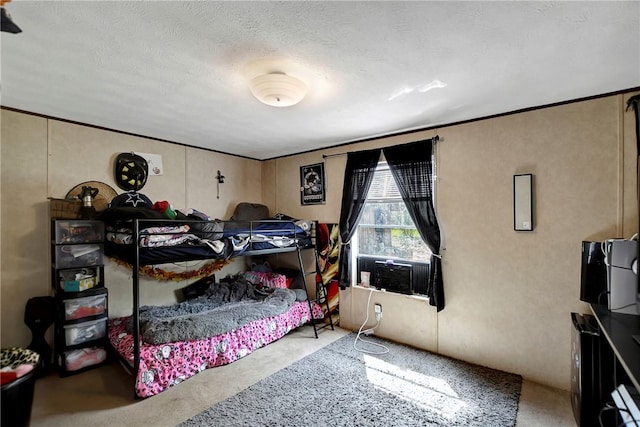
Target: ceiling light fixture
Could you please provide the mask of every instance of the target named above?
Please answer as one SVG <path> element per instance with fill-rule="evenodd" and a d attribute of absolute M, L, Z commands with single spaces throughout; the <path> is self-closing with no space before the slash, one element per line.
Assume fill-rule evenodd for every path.
<path fill-rule="evenodd" d="M 250 83 L 250 88 L 253 95 L 260 101 L 270 106 L 283 107 L 291 106 L 296 104 L 302 100 L 306 94 L 308 89 L 306 84 L 302 81 L 296 78 L 280 72 L 274 72 L 253 78 Z"/>

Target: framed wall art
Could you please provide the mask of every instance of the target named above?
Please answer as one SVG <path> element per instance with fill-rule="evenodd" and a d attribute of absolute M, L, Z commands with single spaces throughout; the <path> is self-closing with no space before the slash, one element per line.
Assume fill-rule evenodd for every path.
<path fill-rule="evenodd" d="M 325 204 L 325 186 L 324 163 L 317 163 L 317 164 L 302 166 L 300 168 L 300 181 L 301 203 L 303 205 Z"/>

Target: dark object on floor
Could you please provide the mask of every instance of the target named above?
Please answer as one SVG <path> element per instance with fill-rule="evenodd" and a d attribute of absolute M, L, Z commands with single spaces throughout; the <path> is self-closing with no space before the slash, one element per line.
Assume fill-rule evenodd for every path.
<path fill-rule="evenodd" d="M 9 427 L 27 427 L 30 423 L 35 382 L 40 373 L 40 369 L 37 365 L 33 370 L 18 378 L 1 386 L 1 425 Z"/>
<path fill-rule="evenodd" d="M 24 323 L 28 326 L 32 333 L 32 340 L 27 348 L 36 352 L 40 355 L 40 362 L 41 366 L 40 375 L 45 375 L 49 372 L 52 361 L 52 349 L 46 341 L 45 336 L 46 331 L 55 322 L 56 308 L 55 298 L 50 296 L 43 296 L 41 297 L 35 297 L 28 300 L 25 308 Z"/>

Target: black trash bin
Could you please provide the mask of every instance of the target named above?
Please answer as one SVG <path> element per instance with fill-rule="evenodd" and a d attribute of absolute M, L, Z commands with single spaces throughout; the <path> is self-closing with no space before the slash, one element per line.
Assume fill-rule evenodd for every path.
<path fill-rule="evenodd" d="M 1 426 L 6 427 L 24 427 L 29 426 L 31 417 L 31 412 L 33 400 L 35 383 L 39 373 L 39 365 L 38 354 L 30 350 L 24 349 L 20 349 L 23 354 L 27 354 L 32 360 L 35 354 L 35 360 L 34 369 L 20 377 L 1 386 Z M 6 349 L 2 349 L 4 361 L 4 355 Z M 14 353 L 15 355 L 15 349 L 11 349 Z"/>

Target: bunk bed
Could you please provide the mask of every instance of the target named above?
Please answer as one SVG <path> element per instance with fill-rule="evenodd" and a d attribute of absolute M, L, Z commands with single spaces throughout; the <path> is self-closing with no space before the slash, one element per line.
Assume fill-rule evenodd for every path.
<path fill-rule="evenodd" d="M 107 333 L 109 341 L 125 369 L 135 376 L 135 397 L 148 397 L 157 394 L 205 369 L 230 363 L 282 337 L 293 329 L 308 323 L 312 323 L 316 339 L 321 328 L 335 328 L 331 319 L 323 320 L 329 309 L 327 294 L 322 284 L 316 283 L 316 296 L 312 301 L 307 291 L 307 275 L 316 274 L 318 266 L 315 234 L 318 222 L 296 219 L 282 215 L 267 219 L 245 221 L 195 220 L 184 215 L 169 219 L 149 209 L 109 208 L 101 214 L 106 230 L 105 255 L 122 260 L 131 265 L 133 304 L 131 316 L 110 319 Z M 297 252 L 302 288 L 294 291 L 288 289 L 286 277 L 276 274 L 255 274 L 238 284 L 226 284 L 225 305 L 201 308 L 202 297 L 209 301 L 222 298 L 216 291 L 221 284 L 213 284 L 204 296 L 195 299 L 197 307 L 178 307 L 190 301 L 181 302 L 170 309 L 179 311 L 166 314 L 164 307 L 148 307 L 140 305 L 140 267 L 195 260 L 226 259 L 241 256 L 261 256 L 286 252 Z M 227 300 L 242 286 L 242 294 L 261 301 L 275 301 L 278 305 L 275 311 L 267 311 L 259 315 L 238 315 L 244 323 L 221 329 L 208 323 L 218 317 L 218 308 L 226 310 L 233 317 L 234 305 L 243 305 L 245 301 Z M 188 322 L 204 322 L 206 326 L 198 328 L 198 334 L 185 336 L 172 334 L 176 330 L 183 330 L 184 309 L 188 312 Z M 311 272 L 304 269 L 303 250 L 313 250 L 316 264 Z M 160 317 L 160 326 L 149 327 L 150 322 Z M 152 335 L 161 329 L 166 334 Z M 204 331 L 216 331 L 210 335 Z"/>

